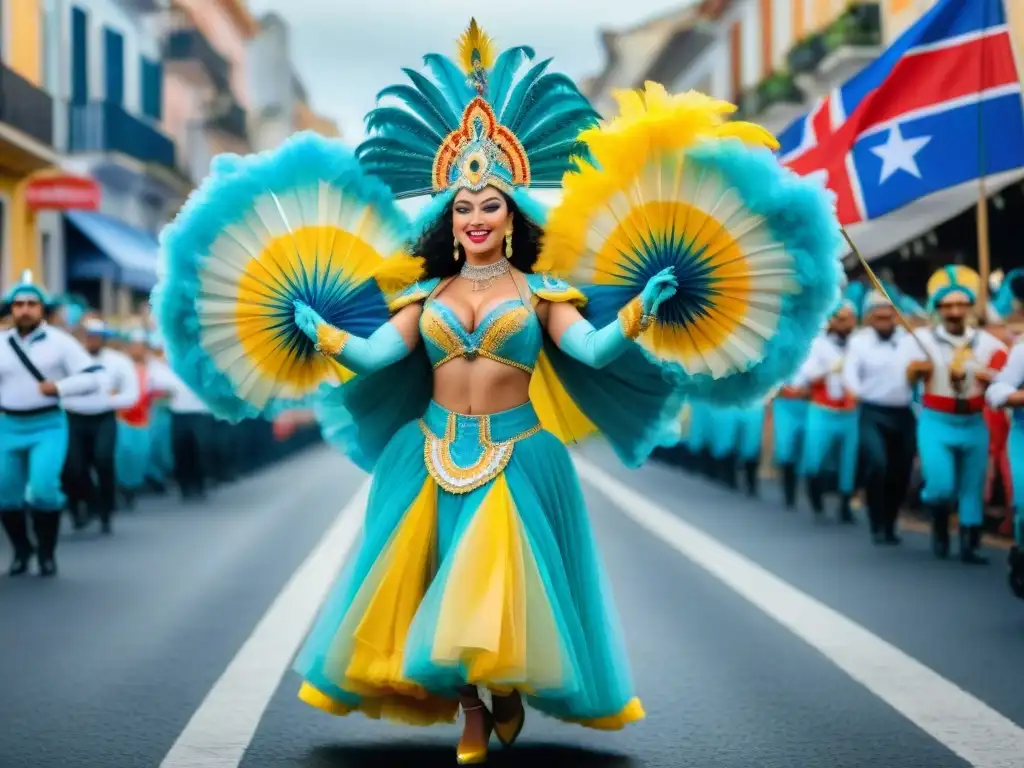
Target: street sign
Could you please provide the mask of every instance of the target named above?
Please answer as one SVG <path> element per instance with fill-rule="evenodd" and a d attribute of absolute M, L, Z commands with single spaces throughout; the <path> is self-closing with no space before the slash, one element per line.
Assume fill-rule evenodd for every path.
<path fill-rule="evenodd" d="M 101 198 L 101 188 L 97 182 L 89 178 L 73 176 L 57 176 L 35 179 L 28 183 L 25 194 L 28 207 L 33 210 L 78 210 L 95 211 L 99 209 Z"/>

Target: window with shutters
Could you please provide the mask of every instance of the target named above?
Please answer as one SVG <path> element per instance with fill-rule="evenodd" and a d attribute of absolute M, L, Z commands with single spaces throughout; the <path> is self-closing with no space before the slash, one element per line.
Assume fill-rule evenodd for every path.
<path fill-rule="evenodd" d="M 106 87 L 105 100 L 109 103 L 124 105 L 125 73 L 124 37 L 119 33 L 106 27 L 104 34 L 105 77 Z"/>

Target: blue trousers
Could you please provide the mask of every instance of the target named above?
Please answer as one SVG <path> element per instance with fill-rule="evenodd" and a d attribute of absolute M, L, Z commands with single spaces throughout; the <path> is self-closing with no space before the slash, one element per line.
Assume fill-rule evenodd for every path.
<path fill-rule="evenodd" d="M 68 447 L 68 426 L 66 414 L 59 409 L 35 415 L 21 416 L 0 414 L 0 509 L 10 510 L 28 507 L 38 511 L 61 512 L 66 502 L 62 487 L 62 474 Z"/>
<path fill-rule="evenodd" d="M 1024 420 L 1014 411 L 1014 418 L 1008 441 L 1008 448 L 1010 468 L 1014 493 L 1015 521 L 1015 539 L 1018 545 L 1024 545 Z"/>
<path fill-rule="evenodd" d="M 772 403 L 773 443 L 774 462 L 778 465 L 789 465 L 799 463 L 809 402 L 803 399 L 777 398 Z"/>
<path fill-rule="evenodd" d="M 859 417 L 856 409 L 840 410 L 810 403 L 807 410 L 802 459 L 802 473 L 809 477 L 816 477 L 829 468 L 828 462 L 833 456 L 837 464 L 839 494 L 851 496 L 855 487 L 859 438 Z"/>
<path fill-rule="evenodd" d="M 983 498 L 988 459 L 989 435 L 982 414 L 949 414 L 922 407 L 918 419 L 917 442 L 924 484 L 922 499 L 923 503 L 938 505 L 957 502 L 959 519 L 961 526 L 980 526 L 983 522 Z"/>
<path fill-rule="evenodd" d="M 740 425 L 740 410 L 730 408 L 714 408 L 712 411 L 710 445 L 711 454 L 716 459 L 725 459 L 736 451 Z"/>
<path fill-rule="evenodd" d="M 759 405 L 743 409 L 737 413 L 738 431 L 736 442 L 736 451 L 739 461 L 746 463 L 758 461 L 760 457 L 763 439 L 764 407 Z"/>
<path fill-rule="evenodd" d="M 711 407 L 701 403 L 692 403 L 689 428 L 686 439 L 686 444 L 690 451 L 696 454 L 701 452 L 710 447 L 711 438 L 714 429 Z"/>

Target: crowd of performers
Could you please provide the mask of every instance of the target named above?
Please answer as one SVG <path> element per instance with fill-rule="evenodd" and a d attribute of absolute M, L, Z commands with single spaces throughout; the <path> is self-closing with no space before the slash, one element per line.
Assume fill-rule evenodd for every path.
<path fill-rule="evenodd" d="M 72 300 L 52 301 L 27 273 L 4 297 L 5 318 L 0 345 L 0 519 L 14 554 L 8 573 L 16 577 L 28 572 L 35 558 L 41 576 L 56 574 L 55 552 L 65 511 L 74 530 L 97 526 L 103 534 L 111 534 L 115 511 L 132 507 L 139 493 L 165 494 L 175 485 L 183 500 L 200 500 L 211 486 L 234 481 L 242 472 L 258 468 L 284 451 L 270 436 L 270 423 L 249 421 L 234 425 L 215 419 L 207 407 L 165 363 L 162 340 L 138 317 L 112 327 L 97 313 Z"/>
<path fill-rule="evenodd" d="M 964 564 L 987 564 L 980 548 L 985 509 L 1000 486 L 1007 513 L 1000 531 L 1014 534 L 1016 545 L 1010 556 L 1011 587 L 1024 598 L 1024 404 L 1024 349 L 1005 319 L 1019 310 L 1019 297 L 1024 297 L 1024 279 L 1011 272 L 980 321 L 975 310 L 980 279 L 972 270 L 958 265 L 939 270 L 930 281 L 927 309 L 892 287 L 883 292 L 852 282 L 795 377 L 764 403 L 744 408 L 722 408 L 691 401 L 683 413 L 683 435 L 674 455 L 684 465 L 730 487 L 757 495 L 764 437 L 771 440 L 771 461 L 779 475 L 785 506 L 796 509 L 802 488 L 815 516 L 825 515 L 827 494 L 838 496 L 836 514 L 840 523 L 854 523 L 851 501 L 861 489 L 872 538 L 877 545 L 899 545 L 898 516 L 912 493 L 930 519 L 933 553 L 942 560 L 951 556 L 951 529 L 957 529 L 956 553 Z"/>

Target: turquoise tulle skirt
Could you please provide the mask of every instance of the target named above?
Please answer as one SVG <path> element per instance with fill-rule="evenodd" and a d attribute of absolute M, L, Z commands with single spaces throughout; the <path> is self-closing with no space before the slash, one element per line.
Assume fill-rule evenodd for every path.
<path fill-rule="evenodd" d="M 115 458 L 115 470 L 119 486 L 130 491 L 136 491 L 142 488 L 147 478 L 147 472 L 150 465 L 151 427 L 135 427 L 120 420 L 117 425 L 117 436 Z"/>
<path fill-rule="evenodd" d="M 459 687 L 473 683 L 499 693 L 519 690 L 533 708 L 554 717 L 598 729 L 617 729 L 645 715 L 633 689 L 622 633 L 573 465 L 564 444 L 541 427 L 531 404 L 488 416 L 459 416 L 432 402 L 421 420 L 407 424 L 396 433 L 380 457 L 367 506 L 363 540 L 328 597 L 294 665 L 304 681 L 299 695 L 302 701 L 334 714 L 354 712 L 420 725 L 455 721 Z"/>

